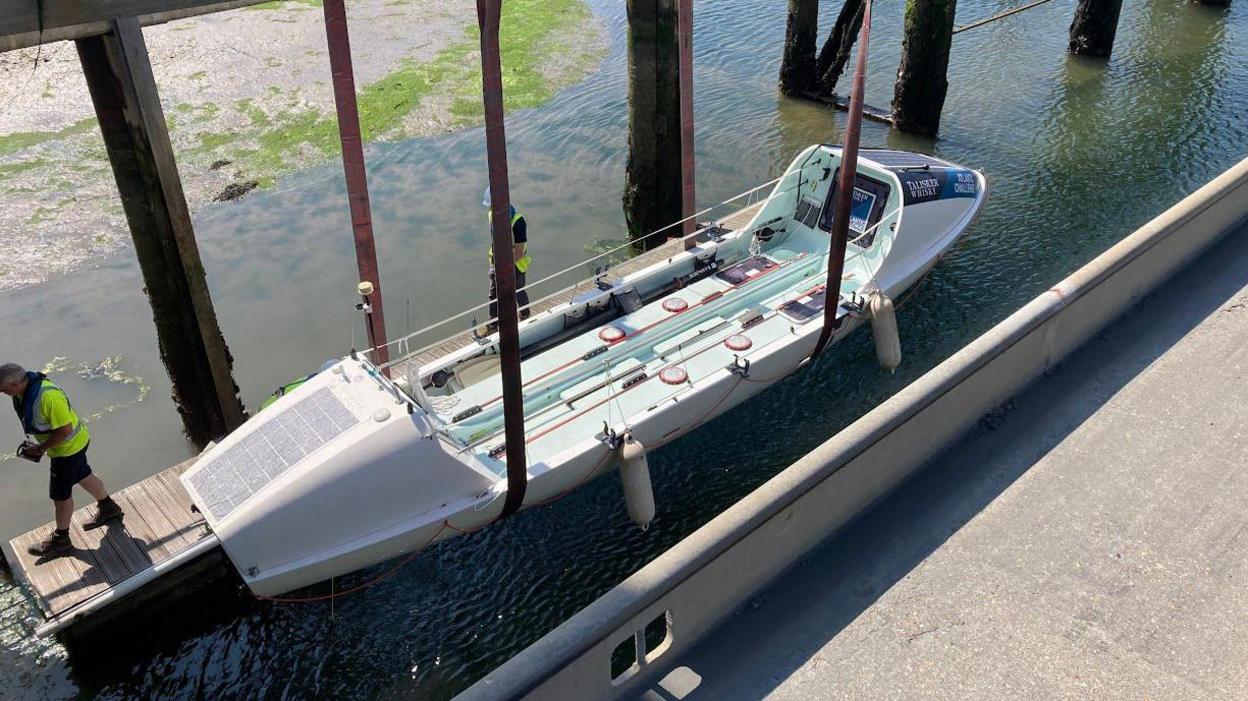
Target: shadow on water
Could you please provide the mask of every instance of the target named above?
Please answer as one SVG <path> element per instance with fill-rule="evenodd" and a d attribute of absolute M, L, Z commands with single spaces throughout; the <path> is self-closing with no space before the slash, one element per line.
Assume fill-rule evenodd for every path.
<path fill-rule="evenodd" d="M 985 170 L 994 191 L 981 218 L 898 312 L 905 359 L 895 376 L 875 367 L 869 334 L 855 334 L 808 368 L 651 457 L 659 517 L 645 534 L 630 526 L 615 475 L 604 476 L 557 503 L 531 510 L 472 536 L 439 544 L 391 578 L 334 604 L 256 605 L 174 631 L 167 642 L 91 673 L 63 681 L 64 668 L 24 676 L 13 691 L 0 679 L 0 695 L 132 697 L 449 697 L 549 630 L 838 430 L 910 382 L 1031 297 L 1248 152 L 1243 114 L 1248 111 L 1248 4 L 1217 15 L 1177 0 L 1124 6 L 1116 56 L 1097 71 L 1066 60 L 1064 31 L 1070 8 L 1056 2 L 955 38 L 941 138 L 933 143 L 896 135 L 874 123 L 864 124 L 864 145 L 914 148 Z M 352 339 L 354 267 L 340 168 L 332 163 L 288 178 L 277 189 L 196 213 L 197 233 L 221 320 L 248 404 L 342 350 Z M 415 328 L 484 298 L 483 142 L 480 129 L 369 148 L 370 181 L 391 336 L 402 332 L 407 299 Z M 582 260 L 592 242 L 620 237 L 625 137 L 624 3 L 591 0 L 611 31 L 614 44 L 599 71 L 541 108 L 508 115 L 509 153 L 517 199 L 535 231 L 530 244 L 539 271 L 552 271 Z M 699 6 L 695 44 L 699 199 L 705 206 L 774 178 L 802 146 L 838 140 L 843 117 L 827 108 L 786 100 L 775 92 L 785 13 L 734 0 Z M 58 281 L 3 296 L 0 326 L 32 330 L 6 339 L 6 351 L 22 357 L 123 355 L 152 386 L 151 400 L 93 423 L 93 452 L 108 483 L 125 485 L 185 456 L 135 263 L 122 257 Z M 888 105 L 900 46 L 900 5 L 879 7 L 867 102 Z M 0 499 L 14 525 L 46 520 L 43 474 L 15 469 Z M 966 0 L 958 9 L 966 21 L 998 11 L 999 0 Z M 384 565 L 337 580 L 339 589 L 367 581 L 391 567 Z M 827 0 L 821 13 L 830 24 L 838 6 Z M 23 670 L 38 652 L 19 652 Z"/>

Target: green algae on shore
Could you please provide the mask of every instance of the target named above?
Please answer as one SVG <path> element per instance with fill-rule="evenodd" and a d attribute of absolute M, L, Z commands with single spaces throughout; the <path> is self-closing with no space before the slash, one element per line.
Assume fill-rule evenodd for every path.
<path fill-rule="evenodd" d="M 54 131 L 19 132 L 7 134 L 0 134 L 0 155 L 10 155 L 44 142 L 65 138 L 86 132 L 94 128 L 97 122 L 93 116 L 78 121 L 62 129 Z"/>
<path fill-rule="evenodd" d="M 449 112 L 456 127 L 472 126 L 482 120 L 480 72 L 478 54 L 479 29 L 470 25 L 461 41 L 444 48 L 428 61 L 405 60 L 398 69 L 358 91 L 357 100 L 363 141 L 408 137 L 403 120 L 431 97 L 442 94 L 450 98 Z M 249 99 L 239 101 L 235 108 L 249 123 L 237 130 L 223 133 L 200 132 L 192 155 L 211 154 L 230 157 L 241 176 L 258 179 L 262 188 L 272 186 L 277 176 L 299 166 L 309 148 L 324 159 L 340 154 L 336 117 L 312 107 L 290 107 L 271 114 Z M 563 35 L 591 17 L 588 8 L 578 0 L 511 0 L 503 6 L 503 25 L 506 29 L 499 38 L 504 71 L 505 107 L 511 111 L 541 105 L 553 96 L 555 84 L 543 71 L 543 53 Z"/>

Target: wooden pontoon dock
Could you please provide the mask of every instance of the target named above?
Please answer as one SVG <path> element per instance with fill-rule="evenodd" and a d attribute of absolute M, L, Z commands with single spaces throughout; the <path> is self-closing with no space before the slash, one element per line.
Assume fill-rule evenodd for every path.
<path fill-rule="evenodd" d="M 45 621 L 36 630 L 41 635 L 52 634 L 162 575 L 218 547 L 218 543 L 191 502 L 178 477 L 196 462 L 193 457 L 111 495 L 124 509 L 124 517 L 90 530 L 86 528 L 96 508 L 94 502 L 75 511 L 71 524 L 72 550 L 57 557 L 35 557 L 26 550 L 49 535 L 55 526 L 50 522 L 10 540 L 8 555 L 15 576 L 31 593 Z"/>

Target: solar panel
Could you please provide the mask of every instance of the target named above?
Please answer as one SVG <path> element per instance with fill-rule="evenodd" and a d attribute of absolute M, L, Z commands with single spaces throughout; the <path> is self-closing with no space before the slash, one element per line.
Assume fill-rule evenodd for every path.
<path fill-rule="evenodd" d="M 197 470 L 189 480 L 203 502 L 198 506 L 219 521 L 302 459 L 359 422 L 355 415 L 334 395 L 330 388 L 324 387 L 284 411 Z"/>

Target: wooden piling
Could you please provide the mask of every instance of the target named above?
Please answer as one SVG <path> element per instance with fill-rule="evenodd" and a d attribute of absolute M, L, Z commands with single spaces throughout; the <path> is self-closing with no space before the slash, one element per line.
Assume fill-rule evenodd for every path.
<path fill-rule="evenodd" d="M 833 29 L 819 53 L 815 67 L 818 79 L 816 88 L 821 95 L 828 96 L 834 95 L 837 84 L 849 61 L 854 43 L 863 22 L 864 0 L 844 0 Z"/>
<path fill-rule="evenodd" d="M 892 105 L 894 126 L 901 131 L 933 137 L 937 134 L 942 110 L 948 88 L 947 71 L 957 0 L 907 0 L 905 14 L 901 57 Z"/>
<path fill-rule="evenodd" d="M 1096 57 L 1108 57 L 1112 51 L 1122 0 L 1079 0 L 1071 24 L 1069 34 L 1069 50 L 1071 54 Z"/>
<path fill-rule="evenodd" d="M 815 47 L 818 28 L 818 0 L 788 0 L 785 43 L 779 77 L 779 85 L 782 92 L 787 95 L 803 97 L 816 87 L 816 60 Z"/>
<path fill-rule="evenodd" d="M 78 39 L 76 45 L 139 260 L 158 335 L 159 349 L 173 385 L 173 396 L 190 439 L 199 447 L 239 426 L 246 418 L 232 375 L 232 359 L 217 322 L 140 26 L 135 17 L 110 20 L 110 33 Z"/>
<path fill-rule="evenodd" d="M 689 250 L 697 246 L 693 234 L 697 223 L 693 218 L 696 208 L 693 96 L 693 69 L 692 46 L 693 24 L 692 0 L 678 0 L 678 83 L 679 87 L 682 205 L 680 234 L 684 237 L 684 249 Z"/>
<path fill-rule="evenodd" d="M 629 26 L 628 68 L 629 123 L 628 154 L 623 203 L 629 235 L 635 241 L 682 219 L 681 125 L 677 0 L 626 0 Z M 649 249 L 662 245 L 669 236 L 656 234 L 641 241 L 642 248 Z M 668 235 L 680 235 L 680 228 L 668 229 Z"/>

